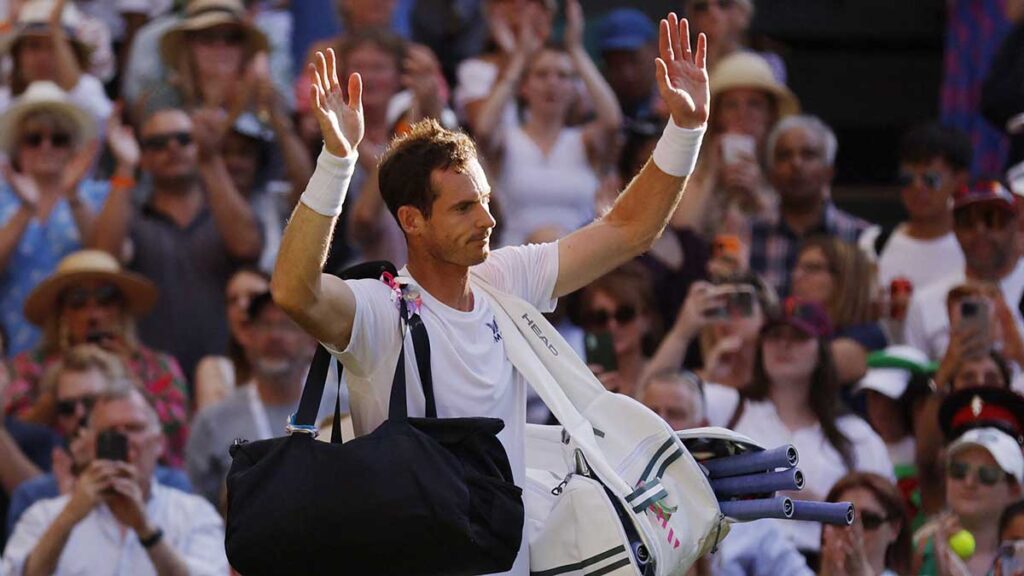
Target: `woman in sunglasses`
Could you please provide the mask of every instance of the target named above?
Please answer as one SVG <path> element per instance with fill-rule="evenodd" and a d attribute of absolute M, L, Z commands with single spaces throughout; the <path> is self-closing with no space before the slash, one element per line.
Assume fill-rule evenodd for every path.
<path fill-rule="evenodd" d="M 948 512 L 942 513 L 918 530 L 914 537 L 916 574 L 965 575 L 983 576 L 990 573 L 1000 550 L 999 520 L 1002 510 L 1021 497 L 1021 482 L 1024 477 L 1024 458 L 1017 440 L 999 428 L 986 427 L 967 430 L 946 448 L 945 490 Z M 966 558 L 958 557 L 949 539 L 962 530 L 970 531 L 975 544 L 973 554 Z"/>
<path fill-rule="evenodd" d="M 581 324 L 587 334 L 586 359 L 591 368 L 607 388 L 614 392 L 630 395 L 635 393 L 645 367 L 649 352 L 657 341 L 660 330 L 656 317 L 653 313 L 653 296 L 646 269 L 636 263 L 629 263 L 602 277 L 584 288 L 580 296 Z"/>
<path fill-rule="evenodd" d="M 156 302 L 157 289 L 147 278 L 123 270 L 113 257 L 102 251 L 82 250 L 65 257 L 52 275 L 39 283 L 25 302 L 25 315 L 29 321 L 43 328 L 43 339 L 36 349 L 19 354 L 12 359 L 14 378 L 8 390 L 8 412 L 24 420 L 49 425 L 54 425 L 56 406 L 52 391 L 44 390 L 41 381 L 48 367 L 58 361 L 65 352 L 80 344 L 94 344 L 120 358 L 128 374 L 148 395 L 156 408 L 167 440 L 164 463 L 175 467 L 182 464 L 187 433 L 188 411 L 187 385 L 177 361 L 171 356 L 148 348 L 138 341 L 135 328 L 136 319 L 150 310 Z"/>
<path fill-rule="evenodd" d="M 822 562 L 820 574 L 824 576 L 841 576 L 852 575 L 896 576 L 910 573 L 911 547 L 911 531 L 901 493 L 897 487 L 884 477 L 870 473 L 854 472 L 845 476 L 834 485 L 826 497 L 827 502 L 851 501 L 856 511 L 855 523 L 852 527 L 824 526 L 822 538 Z"/>
<path fill-rule="evenodd" d="M 109 189 L 107 184 L 85 178 L 93 166 L 96 147 L 91 141 L 97 131 L 96 124 L 88 113 L 74 105 L 60 88 L 49 82 L 35 82 L 0 118 L 0 150 L 8 156 L 9 162 L 0 163 L 3 182 L 0 186 L 0 319 L 11 336 L 11 353 L 18 353 L 32 348 L 39 339 L 39 332 L 22 316 L 22 305 L 33 286 L 52 272 L 61 258 L 82 246 L 91 233 L 95 217 Z"/>

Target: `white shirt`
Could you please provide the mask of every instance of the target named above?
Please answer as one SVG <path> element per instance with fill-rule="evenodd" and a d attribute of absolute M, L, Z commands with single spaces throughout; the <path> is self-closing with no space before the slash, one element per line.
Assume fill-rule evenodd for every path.
<path fill-rule="evenodd" d="M 796 430 L 790 430 L 779 416 L 772 402 L 747 400 L 743 414 L 733 429 L 754 439 L 765 448 L 773 448 L 791 443 L 799 453 L 799 469 L 803 472 L 805 483 L 803 490 L 786 494 L 795 499 L 822 500 L 835 483 L 848 472 L 840 454 L 825 437 L 819 423 Z M 860 417 L 844 414 L 836 419 L 838 430 L 849 439 L 853 451 L 854 471 L 876 472 L 895 483 L 894 471 L 885 443 Z M 725 426 L 734 412 L 740 398 L 736 389 L 709 382 L 705 389 L 710 425 Z M 799 550 L 816 550 L 820 549 L 820 523 L 784 521 L 778 524 Z"/>
<path fill-rule="evenodd" d="M 936 282 L 921 291 L 915 290 L 908 310 L 904 328 L 905 343 L 922 351 L 931 359 L 938 361 L 944 356 L 949 341 L 950 323 L 946 303 L 948 293 L 950 289 L 967 281 L 963 267 L 944 279 Z M 1018 309 L 1018 305 L 1024 292 L 1024 259 L 1021 259 L 1010 273 L 1000 281 L 1000 285 L 1005 301 L 1013 314 L 1019 330 L 1024 330 L 1024 325 Z"/>
<path fill-rule="evenodd" d="M 203 498 L 161 485 L 153 481 L 151 497 L 146 506 L 149 520 L 164 531 L 163 539 L 184 559 L 192 576 L 224 576 L 230 572 L 225 552 L 223 524 L 215 509 Z M 57 564 L 55 576 L 87 574 L 91 576 L 144 576 L 157 574 L 148 555 L 133 531 L 122 528 L 105 504 L 101 504 L 73 528 Z M 70 495 L 38 501 L 26 511 L 17 524 L 5 549 L 1 573 L 12 575 L 22 574 L 26 560 L 49 526 L 65 508 Z"/>
<path fill-rule="evenodd" d="M 526 381 L 514 368 L 507 356 L 496 321 L 485 294 L 473 288 L 474 309 L 466 313 L 444 305 L 424 290 L 418 289 L 422 299 L 421 315 L 430 339 L 431 363 L 438 418 L 481 416 L 501 418 L 506 426 L 498 436 L 507 452 L 517 485 L 524 486 L 525 464 Z M 331 350 L 344 364 L 353 424 L 357 435 L 369 433 L 387 418 L 392 380 L 400 348 L 398 309 L 389 287 L 377 279 L 347 281 L 357 299 L 350 345 L 342 352 Z M 472 269 L 496 288 L 522 298 L 545 313 L 554 310 L 555 301 L 552 297 L 558 273 L 558 251 L 556 243 L 505 248 L 492 252 L 486 261 Z M 410 416 L 424 415 L 425 403 L 409 335 L 406 339 L 407 406 Z M 526 575 L 530 571 L 524 524 L 524 540 L 514 567 L 509 574 Z"/>
<path fill-rule="evenodd" d="M 878 260 L 878 280 L 880 286 L 888 287 L 894 278 L 903 277 L 910 280 L 915 291 L 923 289 L 932 284 L 942 280 L 949 274 L 949 270 L 962 270 L 965 266 L 965 257 L 952 231 L 939 238 L 924 240 L 912 238 L 900 227 L 891 234 Z"/>

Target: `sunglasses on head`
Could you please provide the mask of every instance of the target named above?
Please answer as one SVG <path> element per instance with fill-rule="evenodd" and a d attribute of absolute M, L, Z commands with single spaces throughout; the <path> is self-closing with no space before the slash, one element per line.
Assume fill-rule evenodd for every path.
<path fill-rule="evenodd" d="M 860 520 L 864 530 L 871 531 L 875 530 L 892 519 L 890 516 L 884 515 L 869 511 L 862 511 L 858 510 L 857 515 Z"/>
<path fill-rule="evenodd" d="M 153 135 L 145 138 L 140 142 L 143 149 L 153 151 L 157 151 L 166 149 L 172 141 L 176 141 L 179 146 L 184 147 L 192 144 L 193 140 L 192 135 L 187 132 L 173 132 L 169 133 Z"/>
<path fill-rule="evenodd" d="M 926 171 L 919 173 L 907 170 L 902 170 L 898 176 L 898 184 L 902 187 L 907 187 L 920 180 L 924 187 L 931 190 L 938 190 L 941 186 L 943 182 L 943 177 L 941 173 L 937 171 Z"/>
<path fill-rule="evenodd" d="M 980 484 L 991 487 L 995 485 L 1007 477 L 1007 473 L 997 466 L 973 466 L 967 463 L 954 460 L 950 462 L 947 468 L 947 473 L 949 477 L 957 480 L 964 480 L 974 471 L 976 471 L 976 477 Z"/>
<path fill-rule="evenodd" d="M 1004 230 L 1011 220 L 1010 214 L 1006 211 L 990 205 L 988 206 L 970 206 L 954 212 L 954 227 L 971 229 L 975 228 L 978 223 L 983 223 L 988 230 Z"/>
<path fill-rule="evenodd" d="M 92 395 L 85 395 L 80 397 L 61 400 L 56 401 L 56 413 L 60 416 L 73 416 L 76 412 L 79 405 L 83 406 L 86 413 L 90 412 L 97 398 Z"/>
<path fill-rule="evenodd" d="M 104 285 L 93 289 L 81 287 L 74 287 L 69 289 L 63 296 L 63 303 L 68 307 L 74 310 L 78 310 L 83 309 L 91 300 L 100 306 L 109 306 L 120 304 L 123 300 L 123 295 L 119 289 L 113 285 Z"/>
<path fill-rule="evenodd" d="M 712 4 L 716 5 L 720 10 L 727 10 L 735 4 L 736 0 L 695 0 L 690 4 L 690 8 L 695 12 L 702 13 L 706 13 L 710 8 Z"/>
<path fill-rule="evenodd" d="M 601 328 L 606 327 L 611 319 L 615 320 L 618 325 L 627 324 L 636 318 L 637 313 L 635 307 L 628 305 L 621 305 L 611 312 L 604 309 L 600 309 L 592 310 L 585 314 L 584 324 L 591 328 Z"/>
<path fill-rule="evenodd" d="M 44 141 L 48 141 L 53 148 L 69 148 L 72 143 L 72 138 L 70 134 L 62 132 L 45 133 L 43 132 L 33 132 L 22 135 L 21 144 L 30 148 L 37 148 L 41 146 Z"/>

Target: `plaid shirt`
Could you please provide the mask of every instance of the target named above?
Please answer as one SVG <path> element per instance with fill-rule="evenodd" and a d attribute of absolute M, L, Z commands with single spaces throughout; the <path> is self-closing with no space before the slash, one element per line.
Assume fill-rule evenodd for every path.
<path fill-rule="evenodd" d="M 802 236 L 791 230 L 780 215 L 777 222 L 755 220 L 751 224 L 750 268 L 764 277 L 766 281 L 776 289 L 781 297 L 787 296 L 790 288 L 791 272 L 796 262 L 800 245 L 805 238 L 820 235 L 836 236 L 845 242 L 856 243 L 862 231 L 869 226 L 867 222 L 837 208 L 832 202 L 828 202 L 823 213 L 822 221 Z"/>

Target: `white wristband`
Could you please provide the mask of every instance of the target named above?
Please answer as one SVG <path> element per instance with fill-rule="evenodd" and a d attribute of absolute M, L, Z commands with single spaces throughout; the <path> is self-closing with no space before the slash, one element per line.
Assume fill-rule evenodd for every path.
<path fill-rule="evenodd" d="M 336 217 L 342 212 L 342 208 L 356 164 L 358 156 L 355 152 L 343 158 L 333 155 L 324 148 L 318 158 L 316 168 L 299 200 L 308 207 L 319 214 L 330 217 Z"/>
<path fill-rule="evenodd" d="M 701 146 L 702 139 L 706 129 L 706 124 L 700 127 L 692 129 L 680 127 L 670 118 L 658 142 L 652 155 L 654 163 L 664 172 L 672 176 L 681 177 L 687 176 L 692 173 L 695 167 Z"/>

